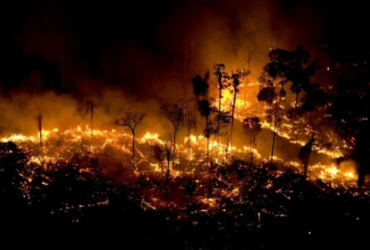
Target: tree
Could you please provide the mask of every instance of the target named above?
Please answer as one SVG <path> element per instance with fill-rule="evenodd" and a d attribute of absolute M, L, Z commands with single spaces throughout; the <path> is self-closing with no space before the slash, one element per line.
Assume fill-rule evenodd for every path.
<path fill-rule="evenodd" d="M 193 121 L 195 128 L 197 125 L 197 119 L 198 121 L 197 112 L 198 102 L 203 98 L 207 98 L 208 94 L 209 86 L 209 71 L 207 70 L 203 79 L 200 75 L 197 75 L 191 79 L 193 91 L 193 94 L 195 98 L 194 111 Z M 198 131 L 196 128 L 196 135 L 198 135 Z"/>
<path fill-rule="evenodd" d="M 198 101 L 200 97 L 202 97 L 206 96 L 208 92 L 209 86 L 208 81 L 209 83 L 209 72 L 208 69 L 203 79 L 200 75 L 197 75 L 191 79 L 192 84 L 193 88 L 193 93 L 197 98 Z"/>
<path fill-rule="evenodd" d="M 128 127 L 130 130 L 132 134 L 132 166 L 134 172 L 136 168 L 135 165 L 135 130 L 137 126 L 141 123 L 145 116 L 145 113 L 133 112 L 135 113 L 129 112 L 125 114 L 125 116 L 119 119 L 115 119 L 115 122 L 114 122 L 116 126 L 124 127 Z"/>
<path fill-rule="evenodd" d="M 176 147 L 176 137 L 180 126 L 184 120 L 185 116 L 184 115 L 184 109 L 186 104 L 185 100 L 181 99 L 176 104 L 170 105 L 162 105 L 161 109 L 166 119 L 166 127 L 168 128 L 172 127 L 173 131 L 173 168 L 175 167 Z"/>
<path fill-rule="evenodd" d="M 307 92 L 308 89 L 311 84 L 309 79 L 314 76 L 317 68 L 317 61 L 309 62 L 310 58 L 310 54 L 304 51 L 302 46 L 297 46 L 295 51 L 290 52 L 290 58 L 287 64 L 287 69 L 286 74 L 287 78 L 292 84 L 290 90 L 296 94 L 295 103 L 295 109 L 298 109 L 299 94 L 303 91 Z"/>
<path fill-rule="evenodd" d="M 328 101 L 326 93 L 322 90 L 318 84 L 307 83 L 305 87 L 305 92 L 306 94 L 303 100 L 303 104 L 297 109 L 296 107 L 294 110 L 296 115 L 300 115 L 305 114 L 305 118 L 304 129 L 311 132 L 311 138 L 301 149 L 298 156 L 301 159 L 304 171 L 304 179 L 308 178 L 307 177 L 308 165 L 310 156 L 315 142 L 315 136 L 317 133 L 316 129 L 317 123 L 318 118 L 325 117 L 326 107 L 327 101 Z"/>
<path fill-rule="evenodd" d="M 281 101 L 285 96 L 285 92 L 283 88 L 285 84 L 285 80 L 283 79 L 280 80 L 278 75 L 274 74 L 270 75 L 269 68 L 266 64 L 264 69 L 265 71 L 259 79 L 260 83 L 266 85 L 259 92 L 257 97 L 258 101 L 262 101 L 268 103 L 269 107 L 266 112 L 267 116 L 267 120 L 271 121 L 273 124 L 273 135 L 271 151 L 271 156 L 270 165 L 272 168 L 276 135 L 278 130 L 280 126 L 281 120 L 283 113 L 283 111 L 280 105 Z M 276 88 L 281 87 L 278 94 Z"/>
<path fill-rule="evenodd" d="M 256 139 L 257 135 L 261 132 L 261 128 L 262 126 L 258 117 L 254 117 L 250 118 L 245 118 L 243 121 L 243 127 L 245 132 L 249 138 L 250 142 L 250 157 L 251 157 L 250 161 L 250 165 L 254 164 L 253 163 L 254 150 L 257 146 L 257 142 Z"/>
<path fill-rule="evenodd" d="M 42 147 L 42 124 L 43 116 L 41 112 L 35 117 L 34 118 L 36 119 L 38 127 L 39 135 L 40 150 Z"/>
<path fill-rule="evenodd" d="M 263 71 L 259 79 L 261 86 L 260 92 L 259 92 L 257 97 L 259 101 L 266 102 L 269 106 L 267 113 L 267 117 L 273 124 L 273 134 L 271 154 L 271 167 L 273 163 L 273 159 L 276 135 L 281 124 L 282 118 L 285 113 L 285 109 L 282 102 L 283 102 L 286 96 L 286 92 L 284 88 L 287 83 L 291 81 L 292 85 L 291 89 L 296 95 L 296 102 L 295 107 L 297 110 L 299 93 L 303 90 L 308 89 L 310 84 L 309 78 L 314 75 L 316 67 L 316 62 L 311 62 L 308 66 L 310 55 L 304 51 L 302 46 L 298 46 L 295 51 L 289 51 L 281 49 L 277 49 L 270 51 L 268 55 L 270 61 L 264 66 Z"/>
<path fill-rule="evenodd" d="M 233 89 L 232 91 L 233 95 L 232 111 L 231 118 L 231 128 L 230 143 L 232 144 L 233 131 L 234 123 L 234 117 L 236 104 L 237 98 L 237 94 L 239 91 L 239 87 L 242 82 L 244 77 L 248 75 L 251 72 L 246 72 L 238 70 L 234 73 L 232 71 L 231 80 L 231 85 Z"/>
<path fill-rule="evenodd" d="M 369 129 L 370 125 L 370 110 L 368 105 L 370 98 L 370 71 L 366 62 L 363 64 L 357 64 L 353 66 L 348 66 L 348 72 L 344 75 L 340 76 L 335 87 L 335 95 L 331 96 L 328 112 L 330 120 L 333 121 L 340 137 L 346 140 L 348 144 L 352 147 L 351 153 L 358 163 L 358 186 L 362 187 L 365 177 L 365 175 L 370 173 L 370 133 Z"/>
<path fill-rule="evenodd" d="M 211 135 L 214 134 L 214 129 L 212 125 L 212 121 L 210 119 L 211 114 L 216 110 L 211 106 L 211 104 L 208 99 L 198 100 L 198 111 L 199 111 L 201 116 L 205 118 L 205 122 L 206 124 L 205 128 L 203 132 L 207 140 L 207 163 L 209 163 L 209 140 Z"/>
<path fill-rule="evenodd" d="M 217 81 L 217 88 L 219 92 L 218 107 L 218 115 L 216 116 L 217 122 L 217 134 L 215 135 L 219 135 L 221 124 L 221 120 L 223 117 L 222 111 L 223 113 L 223 111 L 221 107 L 222 97 L 222 91 L 230 86 L 229 80 L 229 76 L 228 75 L 225 71 L 225 65 L 223 64 L 217 64 L 213 66 L 214 70 L 214 73 L 212 74 L 216 75 Z"/>

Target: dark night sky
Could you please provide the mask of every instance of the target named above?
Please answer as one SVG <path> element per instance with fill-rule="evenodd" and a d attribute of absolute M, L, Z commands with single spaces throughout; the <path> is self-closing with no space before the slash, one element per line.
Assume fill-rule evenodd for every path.
<path fill-rule="evenodd" d="M 184 43 L 188 37 L 199 36 L 201 42 L 204 36 L 200 36 L 203 31 L 200 27 L 212 29 L 212 25 L 222 19 L 226 24 L 242 22 L 251 13 L 255 16 L 269 16 L 270 33 L 278 37 L 283 33 L 288 32 L 289 46 L 295 46 L 299 43 L 308 44 L 308 51 L 320 49 L 336 62 L 351 62 L 369 57 L 369 39 L 366 33 L 370 22 L 365 4 L 354 1 L 334 4 L 327 1 L 304 1 L 294 0 L 264 1 L 264 8 L 260 11 L 261 6 L 250 1 L 235 1 L 227 2 L 218 0 L 198 1 L 178 1 L 132 1 L 128 2 L 105 1 L 84 3 L 73 1 L 12 1 L 1 3 L 0 22 L 1 35 L 0 44 L 0 84 L 5 89 L 12 89 L 26 85 L 35 70 L 41 70 L 44 85 L 47 79 L 53 78 L 56 86 L 60 80 L 61 62 L 62 54 L 67 57 L 69 80 L 81 78 L 88 69 L 89 78 L 113 84 L 124 82 L 124 86 L 137 92 L 142 90 L 148 80 L 142 75 L 150 75 L 160 82 L 168 78 L 161 75 L 169 75 L 176 60 L 183 61 Z M 199 60 L 194 60 L 194 68 L 189 72 L 189 76 L 202 69 Z M 247 9 L 242 15 L 234 15 L 235 9 Z M 261 20 L 254 19 L 248 21 L 252 26 Z M 253 33 L 259 33 L 256 28 Z M 257 41 L 258 44 L 266 41 Z M 203 27 L 200 23 L 206 23 Z"/>

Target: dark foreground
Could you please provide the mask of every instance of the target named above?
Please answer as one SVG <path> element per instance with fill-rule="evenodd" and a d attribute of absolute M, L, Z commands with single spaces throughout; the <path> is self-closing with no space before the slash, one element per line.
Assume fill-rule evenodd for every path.
<path fill-rule="evenodd" d="M 217 174 L 207 185 L 216 189 L 227 189 L 231 182 L 242 181 L 240 197 L 221 197 L 216 209 L 196 202 L 197 193 L 202 192 L 215 194 L 214 190 L 202 191 L 200 185 L 193 186 L 184 178 L 171 178 L 170 192 L 157 191 L 164 189 L 161 182 L 143 175 L 134 181 L 128 181 L 118 186 L 92 174 L 88 178 L 74 167 L 69 166 L 53 171 L 39 169 L 31 183 L 26 187 L 22 178 L 26 156 L 14 148 L 9 152 L 9 145 L 2 145 L 0 161 L 0 231 L 1 244 L 11 243 L 13 246 L 22 245 L 50 248 L 55 246 L 80 247 L 98 246 L 100 244 L 115 246 L 124 249 L 333 249 L 337 247 L 353 249 L 360 248 L 367 249 L 370 223 L 370 204 L 367 194 L 353 195 L 354 190 L 334 189 L 317 181 L 307 183 L 294 173 L 287 173 L 277 177 L 270 176 L 262 171 L 241 170 L 237 165 L 230 166 L 228 171 L 220 173 L 225 183 L 215 184 Z M 150 200 L 150 196 L 161 197 L 168 200 L 167 207 L 163 205 L 154 207 L 144 200 Z M 266 188 L 266 183 L 272 183 L 272 187 Z M 172 201 L 177 201 L 178 207 Z"/>

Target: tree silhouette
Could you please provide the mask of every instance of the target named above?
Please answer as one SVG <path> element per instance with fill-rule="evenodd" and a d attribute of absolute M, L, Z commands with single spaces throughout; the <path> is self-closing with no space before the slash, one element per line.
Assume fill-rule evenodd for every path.
<path fill-rule="evenodd" d="M 198 111 L 199 111 L 201 116 L 205 118 L 205 122 L 206 124 L 205 128 L 203 132 L 205 137 L 207 140 L 207 163 L 209 163 L 209 140 L 211 135 L 214 134 L 215 131 L 212 125 L 212 121 L 210 118 L 211 114 L 216 110 L 211 106 L 211 104 L 208 99 L 198 100 Z"/>
<path fill-rule="evenodd" d="M 200 97 L 202 97 L 206 96 L 209 88 L 209 72 L 208 69 L 203 79 L 200 75 L 197 75 L 191 79 L 192 84 L 193 88 L 193 95 L 197 97 L 198 101 Z"/>
<path fill-rule="evenodd" d="M 230 86 L 229 80 L 229 76 L 225 71 L 225 65 L 223 64 L 217 64 L 213 66 L 214 72 L 213 74 L 216 75 L 217 81 L 217 88 L 219 92 L 218 101 L 218 114 L 216 117 L 217 121 L 217 125 L 216 134 L 218 136 L 221 129 L 221 120 L 222 120 L 224 116 L 223 111 L 221 107 L 222 101 L 222 91 Z"/>
<path fill-rule="evenodd" d="M 348 73 L 340 76 L 335 87 L 335 94 L 330 101 L 331 105 L 328 109 L 329 117 L 334 123 L 341 137 L 347 140 L 348 143 L 353 146 L 352 154 L 358 163 L 358 183 L 359 187 L 363 186 L 365 175 L 370 173 L 370 133 L 369 129 L 370 125 L 370 110 L 368 105 L 370 98 L 370 71 L 367 64 L 365 63 L 362 65 L 357 65 L 349 68 Z"/>
<path fill-rule="evenodd" d="M 283 113 L 283 111 L 280 105 L 283 97 L 285 97 L 285 92 L 283 88 L 285 84 L 283 79 L 283 82 L 279 81 L 277 77 L 275 76 L 270 79 L 266 76 L 266 71 L 260 78 L 260 83 L 267 85 L 261 89 L 257 97 L 260 102 L 262 101 L 268 103 L 269 107 L 266 112 L 268 121 L 271 121 L 273 124 L 273 137 L 272 141 L 271 154 L 270 167 L 272 167 L 276 135 L 278 130 L 280 126 L 281 120 Z M 281 92 L 277 93 L 276 88 L 280 85 L 280 91 Z"/>
<path fill-rule="evenodd" d="M 186 104 L 185 100 L 181 99 L 176 104 L 170 105 L 162 105 L 161 109 L 166 119 L 166 127 L 168 128 L 172 127 L 173 131 L 173 168 L 175 167 L 176 147 L 176 136 L 181 124 L 183 123 L 185 117 L 184 115 L 184 111 Z"/>
<path fill-rule="evenodd" d="M 198 135 L 197 123 L 198 119 L 197 111 L 198 105 L 199 100 L 203 98 L 207 98 L 208 94 L 209 86 L 209 71 L 207 70 L 203 79 L 200 75 L 197 75 L 191 79 L 193 91 L 193 94 L 195 98 L 194 110 L 194 114 L 193 118 L 194 122 L 194 126 L 196 127 L 196 135 Z"/>
<path fill-rule="evenodd" d="M 134 172 L 136 168 L 135 163 L 135 130 L 140 123 L 141 123 L 145 116 L 145 113 L 133 112 L 135 113 L 129 112 L 125 114 L 125 116 L 119 119 L 115 119 L 115 121 L 114 122 L 116 126 L 124 127 L 128 127 L 130 130 L 132 134 L 132 168 Z"/>
<path fill-rule="evenodd" d="M 310 78 L 314 76 L 317 68 L 317 61 L 309 62 L 310 58 L 310 54 L 304 51 L 302 46 L 297 46 L 295 51 L 290 52 L 290 58 L 287 63 L 287 67 L 286 74 L 287 78 L 292 84 L 290 88 L 292 92 L 296 94 L 295 103 L 295 109 L 299 108 L 298 107 L 299 95 L 303 90 L 307 93 L 307 91 L 310 85 Z"/>
<path fill-rule="evenodd" d="M 38 127 L 39 135 L 40 150 L 42 147 L 42 126 L 43 116 L 41 112 L 35 117 L 34 118 L 36 119 Z"/>
<path fill-rule="evenodd" d="M 296 95 L 296 106 L 297 108 L 299 94 L 302 90 L 308 88 L 309 82 L 309 78 L 314 74 L 316 67 L 316 62 L 313 62 L 307 66 L 310 57 L 308 53 L 303 51 L 303 46 L 298 46 L 294 52 L 281 49 L 277 49 L 270 51 L 268 55 L 270 61 L 264 66 L 263 71 L 259 79 L 261 87 L 257 97 L 259 101 L 267 103 L 269 107 L 267 111 L 267 119 L 273 123 L 273 134 L 270 165 L 272 167 L 276 136 L 281 124 L 282 118 L 285 113 L 285 109 L 282 104 L 286 96 L 286 91 L 284 88 L 288 82 L 292 82 L 292 90 Z"/>
<path fill-rule="evenodd" d="M 233 97 L 232 109 L 231 120 L 231 126 L 230 143 L 232 144 L 233 131 L 234 125 L 234 120 L 235 110 L 237 98 L 237 93 L 239 93 L 239 87 L 242 82 L 244 77 L 248 75 L 251 72 L 246 72 L 238 70 L 234 73 L 232 71 L 231 78 L 231 82 Z"/>

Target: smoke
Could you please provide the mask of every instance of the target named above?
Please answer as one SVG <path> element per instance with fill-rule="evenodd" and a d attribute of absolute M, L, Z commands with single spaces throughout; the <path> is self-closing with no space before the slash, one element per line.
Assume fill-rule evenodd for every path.
<path fill-rule="evenodd" d="M 9 34 L 15 47 L 12 52 L 19 52 L 18 68 L 13 69 L 13 76 L 17 78 L 21 76 L 18 83 L 2 81 L 2 85 L 9 89 L 18 86 L 28 91 L 36 83 L 30 77 L 35 70 L 39 72 L 39 90 L 53 90 L 59 93 L 77 92 L 84 88 L 87 80 L 90 88 L 100 92 L 99 88 L 119 87 L 135 96 L 145 98 L 169 99 L 189 94 L 189 79 L 196 74 L 202 74 L 216 63 L 224 63 L 230 71 L 239 68 L 248 68 L 252 70 L 252 78 L 257 79 L 266 60 L 269 49 L 278 48 L 294 49 L 298 44 L 302 44 L 317 57 L 323 37 L 322 25 L 317 24 L 322 22 L 323 12 L 308 1 L 235 1 L 227 2 L 219 0 L 205 1 L 179 1 L 172 3 L 157 3 L 163 10 L 160 14 L 136 4 L 128 5 L 123 13 L 119 12 L 115 4 L 84 5 L 53 2 L 48 4 L 37 4 L 34 11 L 28 12 L 18 20 L 19 29 Z M 8 58 L 2 58 L 4 64 Z"/>
<path fill-rule="evenodd" d="M 199 1 L 178 1 L 170 3 L 154 3 L 143 6 L 133 3 L 120 10 L 114 3 L 100 4 L 72 4 L 55 1 L 48 4 L 42 3 L 36 4 L 17 19 L 16 9 L 13 5 L 17 30 L 6 30 L 11 47 L 1 46 L 1 51 L 10 50 L 1 57 L 0 89 L 4 96 L 0 100 L 0 128 L 2 134 L 17 133 L 34 134 L 37 130 L 35 116 L 40 113 L 44 115 L 43 125 L 45 129 L 58 128 L 62 130 L 80 125 L 91 126 L 90 115 L 77 112 L 88 100 L 96 105 L 94 116 L 94 128 L 108 129 L 114 128 L 113 121 L 129 111 L 146 112 L 145 121 L 138 132 L 154 131 L 164 136 L 163 117 L 158 108 L 164 103 L 173 103 L 180 98 L 192 96 L 190 80 L 196 74 L 203 74 L 216 63 L 224 63 L 228 72 L 238 69 L 250 69 L 252 73 L 248 78 L 252 83 L 256 80 L 267 60 L 267 55 L 270 50 L 276 48 L 294 49 L 300 43 L 315 57 L 327 58 L 321 51 L 321 44 L 324 38 L 324 28 L 318 24 L 322 22 L 324 15 L 319 8 L 307 1 L 223 1 L 219 0 Z M 269 131 L 260 134 L 258 138 L 258 148 L 268 155 L 272 136 Z M 277 143 L 277 155 L 292 157 L 297 154 L 297 148 L 287 150 L 287 144 L 279 139 Z M 248 100 L 252 105 L 258 105 L 256 97 L 249 94 Z M 239 145 L 246 145 L 244 138 L 240 137 L 234 141 Z M 215 79 L 211 78 L 211 93 L 215 93 Z M 243 96 L 255 91 L 256 87 L 239 94 Z M 158 12 L 154 11 L 153 5 L 158 5 L 162 10 Z M 239 123 L 235 133 L 242 134 Z"/>

